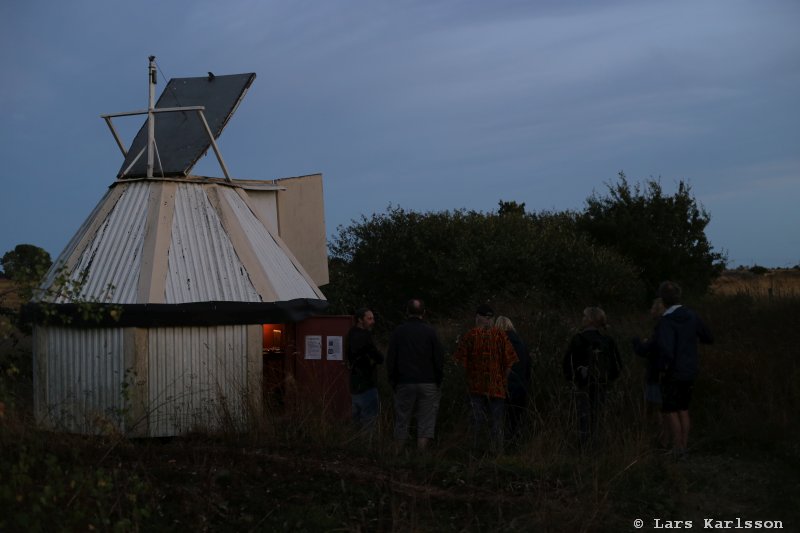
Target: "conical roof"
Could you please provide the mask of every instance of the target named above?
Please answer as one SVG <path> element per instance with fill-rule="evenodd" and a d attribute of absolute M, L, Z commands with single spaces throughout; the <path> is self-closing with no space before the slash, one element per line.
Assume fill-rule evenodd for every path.
<path fill-rule="evenodd" d="M 34 320 L 98 326 L 204 325 L 278 322 L 300 320 L 328 306 L 324 296 L 278 233 L 278 191 L 285 189 L 269 181 L 231 180 L 214 140 L 220 134 L 255 78 L 254 73 L 171 79 L 156 106 L 153 101 L 156 78 L 155 57 L 149 57 L 150 104 L 147 110 L 103 115 L 125 158 L 117 179 L 57 259 L 29 308 Z M 125 149 L 112 123 L 112 117 L 148 114 L 130 149 Z M 226 179 L 191 177 L 189 173 L 196 160 L 212 145 Z"/>
<path fill-rule="evenodd" d="M 288 247 L 271 228 L 267 216 L 251 198 L 247 191 L 277 191 L 281 188 L 267 182 L 204 179 L 151 179 L 118 181 L 114 183 L 59 257 L 43 283 L 38 298 L 39 303 L 61 306 L 92 302 L 121 306 L 124 321 L 147 325 L 162 323 L 187 323 L 192 315 L 204 323 L 230 323 L 234 318 L 215 315 L 227 313 L 249 322 L 265 322 L 269 319 L 300 319 L 326 307 L 326 299 Z M 133 319 L 146 313 L 146 318 Z"/>

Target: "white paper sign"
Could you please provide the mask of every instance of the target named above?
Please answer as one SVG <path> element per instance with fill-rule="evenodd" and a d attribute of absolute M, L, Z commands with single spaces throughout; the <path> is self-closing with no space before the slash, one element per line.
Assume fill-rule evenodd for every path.
<path fill-rule="evenodd" d="M 341 336 L 327 336 L 327 360 L 334 360 L 341 361 L 343 358 L 343 350 L 342 348 L 343 344 L 343 340 Z"/>
<path fill-rule="evenodd" d="M 322 336 L 316 335 L 305 336 L 305 359 L 320 360 L 322 351 Z"/>

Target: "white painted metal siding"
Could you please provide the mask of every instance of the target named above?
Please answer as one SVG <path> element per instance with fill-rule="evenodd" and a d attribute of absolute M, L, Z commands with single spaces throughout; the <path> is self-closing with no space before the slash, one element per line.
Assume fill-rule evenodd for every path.
<path fill-rule="evenodd" d="M 191 431 L 244 430 L 247 412 L 247 326 L 220 326 L 218 327 L 159 328 L 149 329 L 149 435 L 154 437 L 179 435 Z"/>
<path fill-rule="evenodd" d="M 209 201 L 204 187 L 190 184 L 179 184 L 176 191 L 175 210 L 172 227 L 172 238 L 169 252 L 166 291 L 166 304 L 211 301 L 261 302 L 261 298 L 253 286 L 220 222 L 219 217 Z"/>
<path fill-rule="evenodd" d="M 274 191 L 256 193 L 258 200 L 253 207 L 268 213 L 260 220 L 234 188 L 214 184 L 178 183 L 173 196 L 164 201 L 175 202 L 164 211 L 171 214 L 171 218 L 148 229 L 151 182 L 143 181 L 118 184 L 111 190 L 116 192 L 101 202 L 62 255 L 70 268 L 68 283 L 57 298 L 45 297 L 48 302 L 69 303 L 84 301 L 123 304 L 152 303 L 176 304 L 217 301 L 239 302 L 284 301 L 305 298 L 324 298 L 285 244 L 265 227 L 277 225 Z M 166 274 L 163 266 L 141 273 L 145 237 L 156 242 L 165 242 L 162 237 L 155 238 L 153 232 L 171 232 L 166 237 L 170 249 L 161 248 L 159 257 L 166 257 Z M 164 297 L 155 297 L 156 302 L 139 301 L 139 287 L 153 287 L 164 287 Z M 43 286 L 46 291 L 55 281 L 55 268 Z M 154 273 L 160 277 L 152 283 L 139 278 Z M 147 301 L 151 294 L 145 291 L 141 297 Z M 257 271 L 248 273 L 245 265 Z"/>
<path fill-rule="evenodd" d="M 91 243 L 83 253 L 70 275 L 68 289 L 79 289 L 78 293 L 66 296 L 62 295 L 57 299 L 56 303 L 65 303 L 83 300 L 123 304 L 136 303 L 136 293 L 145 228 L 149 185 L 146 181 L 129 185 L 104 222 L 99 228 Z"/>
<path fill-rule="evenodd" d="M 39 411 L 43 413 L 45 425 L 54 429 L 85 434 L 101 434 L 113 427 L 124 432 L 123 409 L 125 405 L 122 384 L 125 378 L 123 355 L 123 337 L 121 328 L 85 329 L 39 326 L 35 335 L 44 337 L 42 343 L 37 343 L 45 348 L 44 366 L 36 369 L 36 381 L 46 384 L 42 388 L 46 398 L 37 398 L 37 404 L 42 407 Z"/>
<path fill-rule="evenodd" d="M 280 246 L 235 191 L 229 188 L 225 188 L 221 192 L 234 210 L 248 239 L 252 244 L 259 261 L 263 266 L 272 285 L 278 297 L 278 301 L 284 301 L 301 298 L 319 298 L 309 283 Z"/>
<path fill-rule="evenodd" d="M 253 206 L 258 212 L 257 214 L 261 220 L 265 221 L 268 225 L 268 229 L 276 234 L 279 234 L 277 206 L 277 191 L 269 191 L 247 190 L 247 194 Z"/>
<path fill-rule="evenodd" d="M 99 214 L 103 205 L 111 195 L 111 189 L 108 189 L 101 199 L 70 240 L 65 248 L 53 263 L 37 293 L 33 299 L 35 301 L 54 301 L 46 291 L 53 285 L 71 255 L 75 252 L 78 245 L 83 238 L 84 234 L 89 231 L 93 221 Z"/>

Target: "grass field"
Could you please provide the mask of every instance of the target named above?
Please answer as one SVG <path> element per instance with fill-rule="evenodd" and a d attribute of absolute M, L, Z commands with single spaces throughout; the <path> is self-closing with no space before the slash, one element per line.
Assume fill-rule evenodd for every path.
<path fill-rule="evenodd" d="M 712 288 L 713 294 L 726 295 L 747 295 L 759 298 L 767 297 L 780 298 L 800 298 L 800 269 L 778 269 L 759 274 L 744 270 L 737 270 L 727 271 L 715 281 Z"/>
<path fill-rule="evenodd" d="M 702 367 L 692 408 L 694 425 L 688 458 L 679 461 L 661 451 L 655 443 L 655 420 L 646 412 L 641 396 L 643 365 L 627 348 L 627 338 L 650 331 L 645 310 L 612 317 L 613 333 L 624 348 L 625 371 L 610 399 L 599 447 L 589 454 L 577 450 L 570 395 L 558 373 L 562 347 L 570 319 L 521 306 L 508 309 L 535 353 L 533 402 L 529 414 L 529 432 L 519 446 L 500 455 L 473 452 L 466 445 L 466 407 L 463 400 L 463 378 L 455 366 L 448 362 L 436 444 L 423 455 L 409 448 L 398 453 L 390 441 L 391 397 L 384 381 L 381 390 L 384 409 L 380 437 L 370 442 L 340 422 L 323 419 L 315 412 L 267 413 L 248 434 L 193 435 L 172 439 L 130 440 L 113 432 L 94 438 L 40 432 L 30 421 L 29 372 L 22 363 L 30 347 L 24 343 L 4 344 L 0 421 L 0 531 L 80 530 L 135 531 L 635 531 L 634 520 L 642 519 L 644 532 L 670 521 L 692 521 L 692 530 L 703 530 L 703 519 L 781 522 L 784 531 L 800 531 L 800 432 L 796 424 L 800 405 L 800 327 L 800 299 L 787 291 L 764 292 L 758 284 L 739 280 L 747 290 L 720 291 L 694 304 L 715 332 L 716 344 L 702 349 Z M 437 324 L 450 349 L 461 324 Z M 8 360 L 18 361 L 11 372 Z"/>

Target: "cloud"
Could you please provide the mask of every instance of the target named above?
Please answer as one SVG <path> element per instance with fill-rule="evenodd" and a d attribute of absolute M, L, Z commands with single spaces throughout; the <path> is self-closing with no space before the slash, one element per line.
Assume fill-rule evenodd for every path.
<path fill-rule="evenodd" d="M 1 178 L 16 184 L 0 201 L 3 227 L 44 225 L 30 235 L 56 254 L 116 174 L 120 155 L 98 114 L 145 107 L 147 56 L 154 53 L 165 78 L 255 71 L 259 76 L 219 142 L 227 163 L 235 175 L 260 180 L 323 171 L 329 228 L 396 203 L 410 209 L 495 208 L 498 199 L 525 201 L 529 209 L 580 207 L 585 197 L 623 169 L 632 180 L 662 175 L 666 183 L 689 178 L 700 199 L 713 209 L 714 223 L 739 228 L 735 210 L 744 208 L 749 193 L 777 206 L 795 191 L 800 114 L 795 98 L 800 89 L 800 33 L 795 29 L 800 3 L 789 1 L 635 2 L 420 1 L 335 3 L 306 0 L 123 4 L 84 0 L 59 5 L 35 0 L 0 4 L 0 57 L 8 71 L 0 95 L 11 108 L 10 127 L 0 130 L 0 155 L 6 164 Z M 39 195 L 56 222 L 41 223 L 29 199 Z M 213 156 L 197 165 L 198 172 L 220 175 Z M 748 246 L 744 238 L 721 232 L 730 249 Z M 121 126 L 131 137 L 141 123 L 139 118 Z M 0 243 L 0 249 L 15 245 L 16 233 Z M 757 220 L 760 206 L 748 205 Z M 782 218 L 800 223 L 792 212 Z"/>

